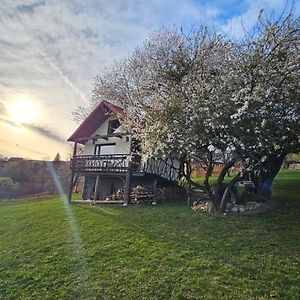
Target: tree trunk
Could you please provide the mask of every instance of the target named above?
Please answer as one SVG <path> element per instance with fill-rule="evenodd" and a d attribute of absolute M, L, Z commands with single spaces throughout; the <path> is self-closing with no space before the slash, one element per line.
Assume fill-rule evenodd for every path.
<path fill-rule="evenodd" d="M 208 168 L 207 166 L 204 183 L 203 185 L 193 181 L 191 178 L 191 170 L 190 161 L 185 159 L 186 158 L 182 159 L 180 166 L 181 170 L 181 172 L 186 180 L 190 188 L 193 186 L 197 188 L 199 188 L 205 191 L 208 195 L 212 203 L 213 209 L 211 210 L 216 211 L 218 211 L 218 204 L 215 200 L 215 198 L 210 186 L 209 181 L 209 177 L 211 176 L 213 168 L 212 155 L 209 153 L 207 157 L 208 161 Z"/>
<path fill-rule="evenodd" d="M 276 154 L 272 154 L 268 155 L 266 161 L 264 161 L 260 169 L 258 176 L 256 180 L 256 184 L 257 190 L 256 188 L 257 196 L 258 196 L 260 200 L 267 200 L 271 199 L 272 193 L 272 185 L 274 180 L 276 176 L 280 170 L 282 164 L 286 156 L 286 153 L 282 153 L 278 155 Z"/>
<path fill-rule="evenodd" d="M 224 179 L 226 175 L 226 174 L 234 164 L 234 161 L 231 161 L 224 165 L 224 166 L 218 177 L 215 188 L 214 192 L 214 196 L 218 205 L 220 205 L 223 193 L 223 185 Z"/>
<path fill-rule="evenodd" d="M 182 160 L 180 164 L 180 168 L 182 176 L 186 179 L 187 183 L 191 185 L 189 186 L 193 186 L 200 189 L 204 190 L 204 186 L 196 182 L 194 182 L 191 178 L 191 170 L 190 163 L 189 161 L 184 159 L 185 160 Z"/>
<path fill-rule="evenodd" d="M 208 163 L 207 167 L 204 181 L 204 185 L 205 189 L 211 200 L 213 208 L 212 207 L 212 211 L 218 211 L 219 209 L 219 204 L 216 199 L 214 194 L 211 188 L 211 186 L 209 182 L 209 179 L 212 174 L 213 170 L 213 158 L 211 153 L 208 153 L 207 156 Z"/>
<path fill-rule="evenodd" d="M 225 208 L 227 203 L 227 198 L 235 185 L 241 178 L 241 174 L 239 173 L 232 179 L 225 190 L 225 191 L 222 196 L 222 198 L 220 204 L 219 213 L 224 213 Z"/>

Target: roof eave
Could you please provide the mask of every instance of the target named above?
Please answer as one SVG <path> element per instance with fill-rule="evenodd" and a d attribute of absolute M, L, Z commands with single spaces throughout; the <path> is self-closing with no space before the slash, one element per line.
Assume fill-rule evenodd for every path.
<path fill-rule="evenodd" d="M 92 121 L 94 116 L 98 111 L 100 109 L 104 106 L 106 108 L 112 112 L 118 115 L 122 114 L 123 112 L 123 108 L 120 107 L 109 102 L 105 100 L 102 100 L 95 108 L 84 120 L 75 131 L 67 140 L 69 142 L 75 142 L 81 137 L 76 137 L 79 133 L 88 123 Z M 105 120 L 101 123 L 100 122 L 99 127 L 102 125 Z"/>

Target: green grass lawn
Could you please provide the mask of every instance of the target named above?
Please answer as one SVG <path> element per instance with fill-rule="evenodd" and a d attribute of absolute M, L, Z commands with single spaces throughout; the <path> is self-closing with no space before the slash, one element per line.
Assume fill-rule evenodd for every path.
<path fill-rule="evenodd" d="M 60 198 L 0 203 L 0 299 L 252 299 L 300 299 L 300 217 L 300 171 L 281 172 L 276 181 L 274 190 L 275 206 L 273 211 L 257 215 L 213 215 L 196 212 L 182 204 L 148 206 L 136 205 L 125 208 L 118 206 L 65 205 Z"/>

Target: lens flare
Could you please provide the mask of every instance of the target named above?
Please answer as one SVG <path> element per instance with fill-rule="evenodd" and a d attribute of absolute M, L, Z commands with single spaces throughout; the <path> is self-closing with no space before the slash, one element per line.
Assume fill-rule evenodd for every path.
<path fill-rule="evenodd" d="M 73 244 L 73 256 L 76 260 L 77 266 L 78 278 L 77 276 L 78 283 L 81 287 L 81 292 L 83 296 L 87 293 L 88 273 L 87 264 L 85 256 L 85 251 L 80 235 L 79 230 L 74 217 L 71 207 L 68 202 L 67 198 L 63 190 L 59 177 L 56 172 L 51 161 L 48 161 L 47 164 L 48 169 L 52 177 L 57 190 L 60 196 L 61 201 L 63 205 L 64 210 L 67 220 L 70 231 Z"/>

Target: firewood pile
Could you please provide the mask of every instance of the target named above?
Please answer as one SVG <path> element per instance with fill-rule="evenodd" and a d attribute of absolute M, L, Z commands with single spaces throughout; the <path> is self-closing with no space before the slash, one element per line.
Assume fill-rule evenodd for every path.
<path fill-rule="evenodd" d="M 120 189 L 118 189 L 116 193 L 112 195 L 105 198 L 104 200 L 109 202 L 110 201 L 122 201 L 124 198 L 124 188 Z"/>
<path fill-rule="evenodd" d="M 144 203 L 148 203 L 148 204 L 152 203 L 153 199 L 153 193 L 146 188 L 145 188 L 141 186 L 137 186 L 133 188 L 132 188 L 130 197 L 131 203 L 135 204 Z M 105 198 L 104 200 L 108 202 L 111 201 L 122 201 L 124 198 L 124 188 L 120 189 L 114 194 Z"/>
<path fill-rule="evenodd" d="M 154 197 L 153 192 L 149 191 L 147 188 L 141 186 L 137 186 L 133 188 L 132 187 L 131 196 L 131 203 L 135 203 L 137 204 L 141 203 L 145 203 L 149 204 L 153 202 Z"/>
<path fill-rule="evenodd" d="M 142 186 L 137 186 L 132 188 L 130 197 L 131 203 L 137 204 L 142 203 L 150 204 L 155 202 L 156 203 L 162 203 L 168 201 L 172 202 L 174 201 L 185 200 L 186 197 L 185 190 L 180 187 L 174 186 L 159 187 L 156 192 L 154 200 L 154 195 L 152 191 Z M 124 198 L 124 193 L 125 191 L 123 187 L 114 194 L 103 199 L 108 202 L 111 201 L 122 201 Z"/>
<path fill-rule="evenodd" d="M 211 202 L 206 201 L 198 202 L 200 201 L 195 201 L 193 204 L 193 205 L 192 209 L 196 211 L 199 211 L 206 212 L 210 211 L 212 207 Z"/>

